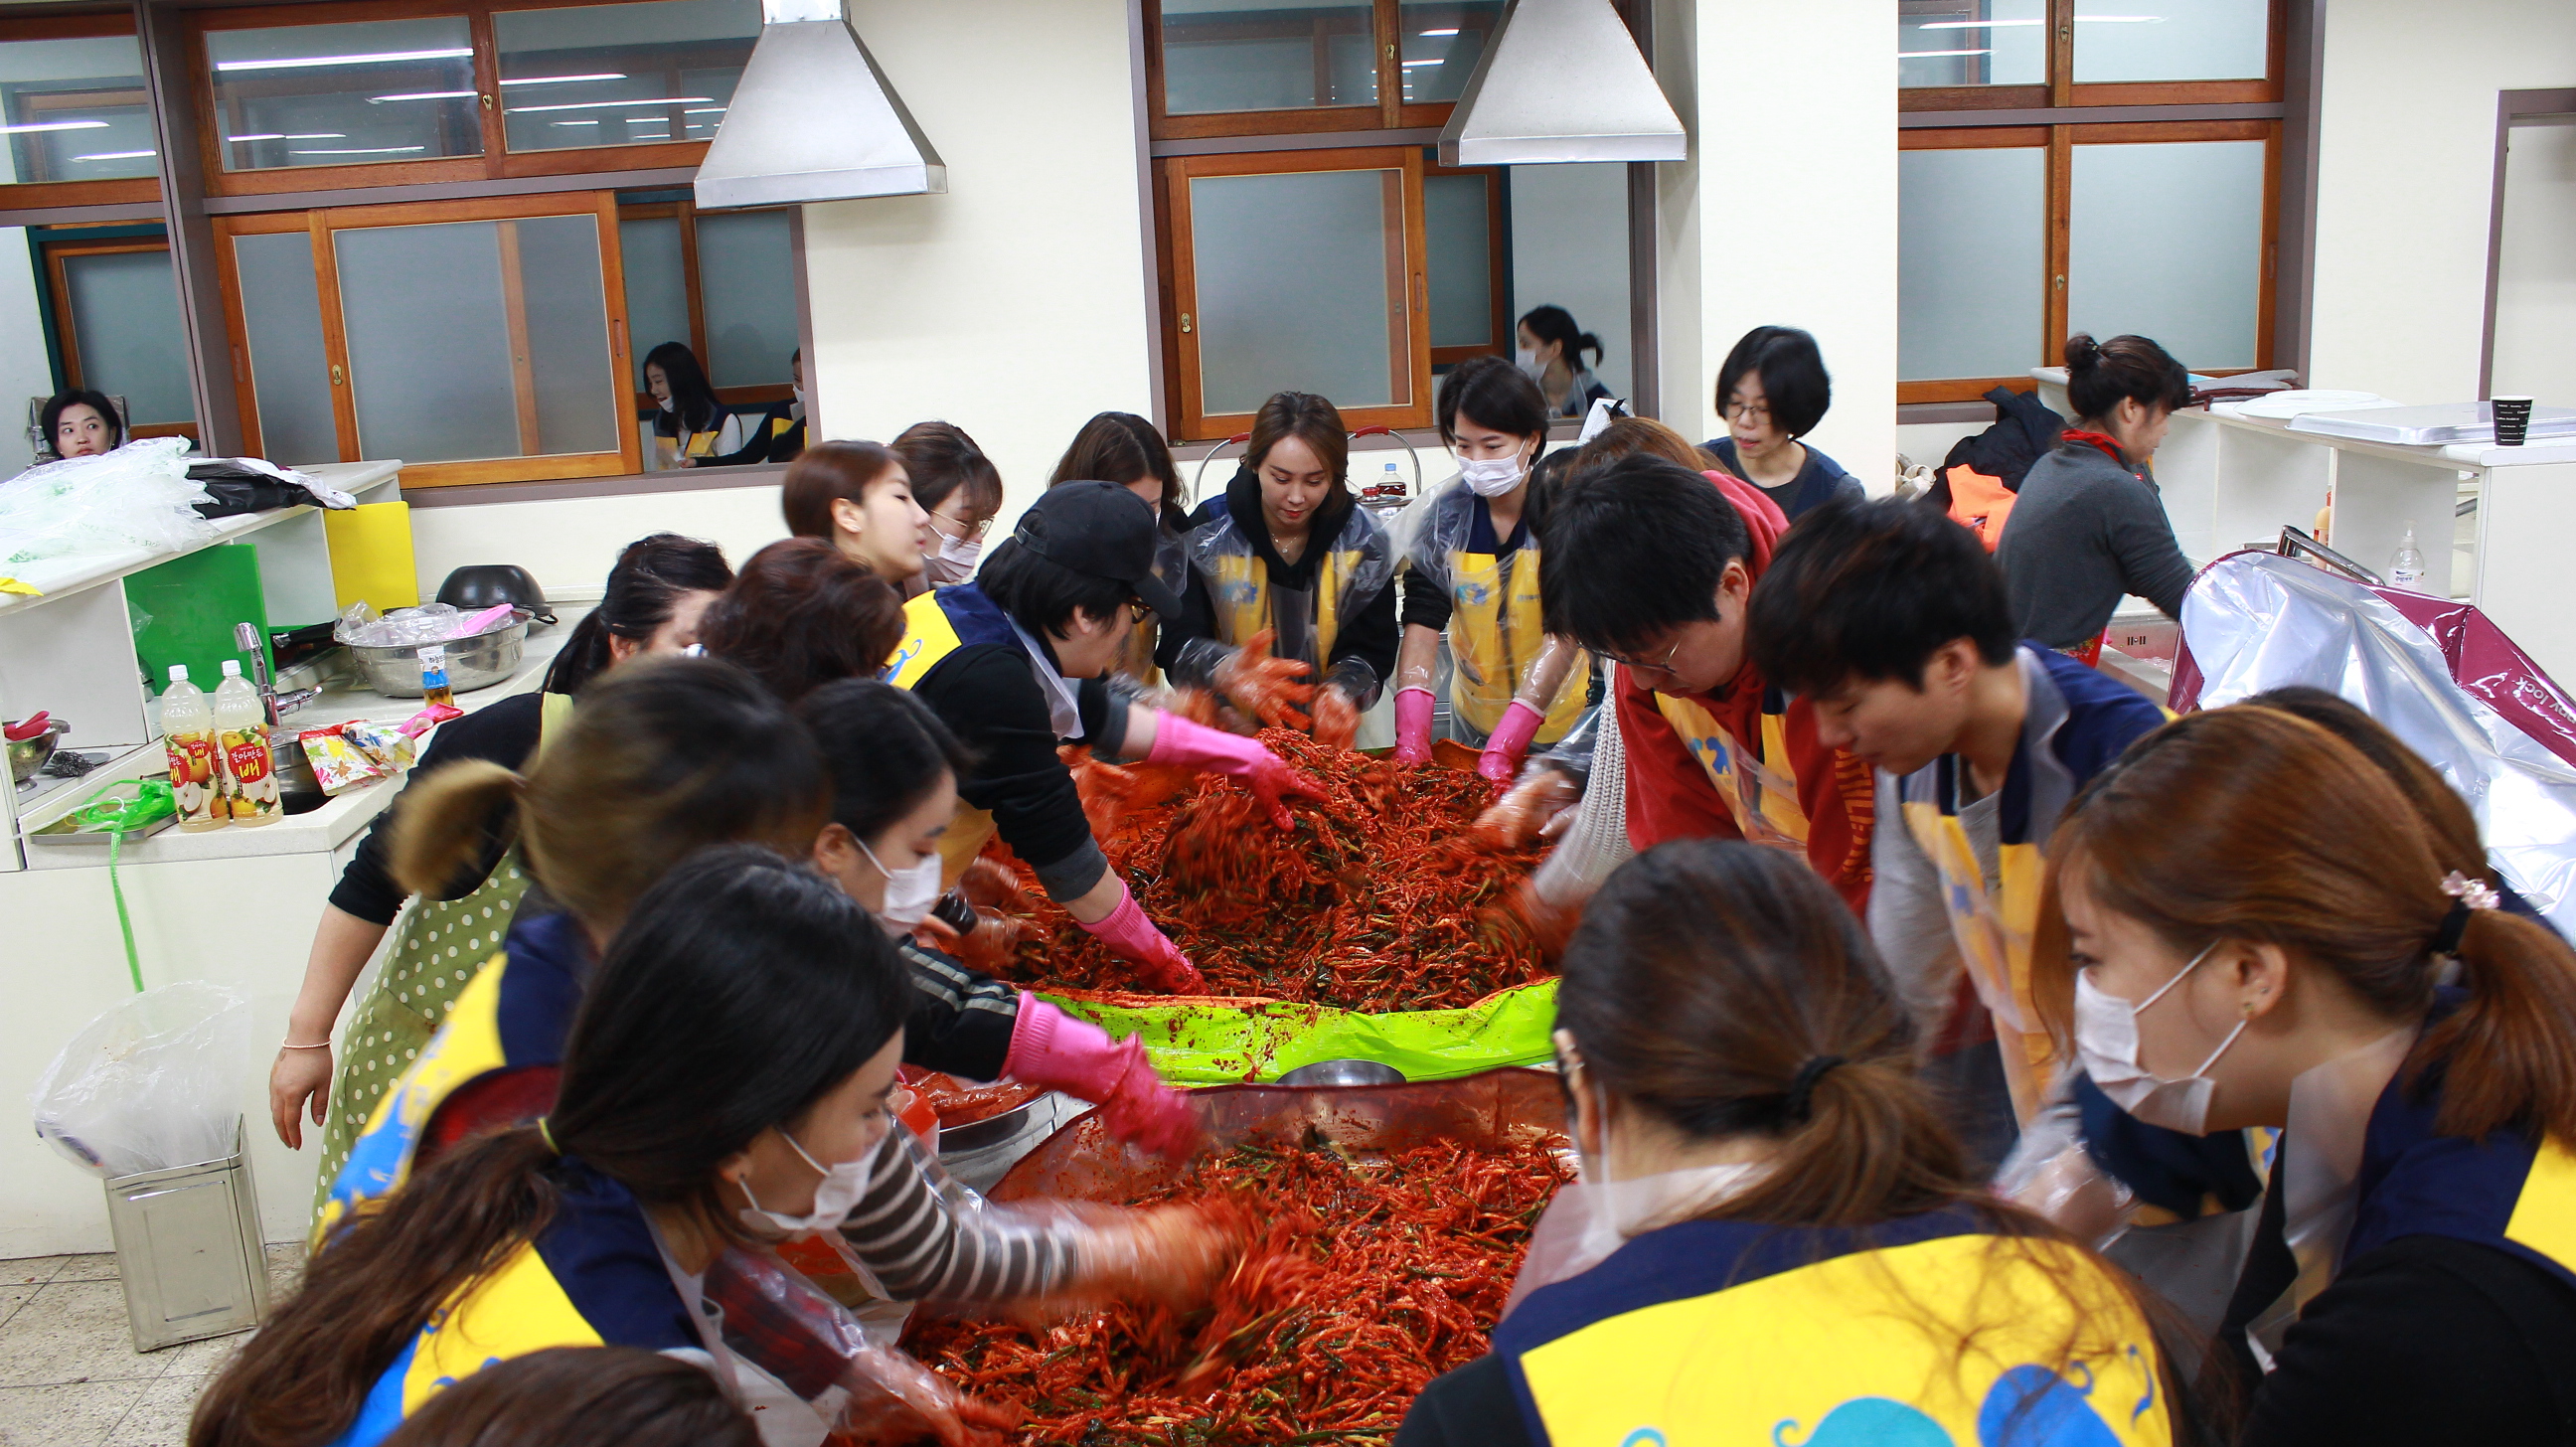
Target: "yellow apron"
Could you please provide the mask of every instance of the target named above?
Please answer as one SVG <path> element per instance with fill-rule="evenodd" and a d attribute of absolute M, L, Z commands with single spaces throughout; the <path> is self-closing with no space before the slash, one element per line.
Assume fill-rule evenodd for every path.
<path fill-rule="evenodd" d="M 1227 645 L 1241 647 L 1258 631 L 1273 626 L 1267 564 L 1251 554 L 1230 554 L 1214 559 L 1211 593 L 1219 636 Z M 1329 663 L 1338 631 L 1338 607 L 1345 580 L 1362 558 L 1360 550 L 1329 551 L 1318 564 L 1315 583 L 1314 662 L 1319 672 Z"/>
<path fill-rule="evenodd" d="M 1454 552 L 1449 555 L 1452 616 L 1448 636 L 1456 666 L 1452 689 L 1452 710 L 1479 733 L 1491 735 L 1511 702 L 1523 673 L 1545 644 L 1540 591 L 1540 560 L 1534 546 L 1509 554 Z M 1533 742 L 1542 745 L 1555 743 L 1578 721 L 1585 707 L 1585 688 L 1561 685 Z M 1587 666 L 1579 659 L 1567 680 L 1583 677 Z"/>
<path fill-rule="evenodd" d="M 1687 699 L 1656 692 L 1656 706 L 1691 751 L 1734 816 L 1742 837 L 1748 841 L 1805 855 L 1809 824 L 1799 799 L 1796 776 L 1787 745 L 1784 715 L 1767 710 L 1761 715 L 1763 740 L 1760 754 L 1748 749 L 1705 708 Z"/>

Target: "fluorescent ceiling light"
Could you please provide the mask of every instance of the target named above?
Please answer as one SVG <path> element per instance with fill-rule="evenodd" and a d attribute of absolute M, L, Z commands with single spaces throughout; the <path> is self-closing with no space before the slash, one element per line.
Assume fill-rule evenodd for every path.
<path fill-rule="evenodd" d="M 1454 27 L 1425 30 L 1417 33 L 1422 37 L 1429 38 L 1454 37 L 1460 33 L 1459 29 Z"/>
<path fill-rule="evenodd" d="M 221 72 L 344 66 L 442 59 L 469 58 L 473 53 L 470 47 L 462 48 L 356 54 L 333 56 L 275 58 L 216 62 L 214 69 Z"/>
<path fill-rule="evenodd" d="M 153 150 L 137 150 L 108 153 L 100 153 L 74 156 L 69 159 L 77 162 L 88 161 L 102 161 L 147 158 L 156 156 L 157 152 Z"/>
<path fill-rule="evenodd" d="M 289 155 L 337 155 L 392 154 L 425 151 L 425 145 L 374 148 L 321 148 L 289 151 Z"/>
<path fill-rule="evenodd" d="M 1902 51 L 1898 52 L 1898 59 L 1988 55 L 1993 53 L 1990 48 L 1971 48 L 1909 52 Z"/>
<path fill-rule="evenodd" d="M 97 120 L 56 121 L 55 122 L 0 125 L 0 134 L 20 134 L 106 128 L 109 122 Z"/>
<path fill-rule="evenodd" d="M 507 107 L 508 113 L 529 113 L 623 107 L 667 107 L 675 105 L 702 104 L 711 101 L 711 97 L 672 97 L 650 99 L 622 100 Z"/>
<path fill-rule="evenodd" d="M 1925 22 L 1914 28 L 1927 31 L 1936 30 L 1971 29 L 2036 26 L 2044 24 L 2044 20 L 2037 18 L 2018 18 L 2016 19 L 1942 21 Z"/>
<path fill-rule="evenodd" d="M 596 126 L 602 123 L 597 119 L 583 119 L 579 120 L 562 120 L 549 122 L 550 125 L 563 127 Z"/>
<path fill-rule="evenodd" d="M 461 91 L 401 93 L 367 97 L 368 104 L 377 104 L 388 102 L 467 98 L 475 97 L 479 92 L 472 90 Z"/>
<path fill-rule="evenodd" d="M 708 106 L 684 110 L 683 114 L 702 114 L 721 113 L 727 110 L 727 106 Z"/>
<path fill-rule="evenodd" d="M 1401 67 L 1408 69 L 1445 64 L 1445 58 L 1435 58 L 1406 61 L 1401 62 Z"/>
<path fill-rule="evenodd" d="M 499 81 L 502 86 L 560 84 L 613 81 L 628 78 L 624 73 L 600 73 L 592 74 L 514 78 L 505 78 Z"/>
<path fill-rule="evenodd" d="M 230 136 L 225 139 L 232 143 L 241 143 L 280 140 L 346 139 L 345 133 L 258 133 L 248 135 Z"/>

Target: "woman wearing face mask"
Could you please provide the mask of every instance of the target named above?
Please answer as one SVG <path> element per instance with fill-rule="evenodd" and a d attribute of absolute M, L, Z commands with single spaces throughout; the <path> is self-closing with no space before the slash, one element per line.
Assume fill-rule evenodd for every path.
<path fill-rule="evenodd" d="M 972 578 L 991 524 L 1004 500 L 1003 484 L 996 467 L 965 430 L 943 420 L 916 423 L 897 437 L 891 448 L 904 462 L 915 501 L 927 511 L 932 536 L 926 544 L 924 586 L 950 586 Z"/>
<path fill-rule="evenodd" d="M 299 1291 L 206 1393 L 191 1430 L 192 1447 L 326 1441 L 368 1447 L 441 1388 L 494 1362 L 561 1345 L 628 1345 L 703 1362 L 760 1421 L 766 1443 L 813 1443 L 834 1428 L 864 1440 L 913 1440 L 898 1424 L 953 1445 L 1006 1422 L 883 1345 L 773 1255 L 774 1244 L 805 1232 L 859 1229 L 892 1179 L 917 1178 L 918 1147 L 888 1113 L 908 1001 L 902 972 L 885 937 L 853 902 L 807 867 L 755 846 L 701 852 L 646 892 L 598 966 L 565 1048 L 560 1092 L 542 1118 L 462 1145 L 318 1252 Z M 1041 1290 L 1152 1294 L 1186 1304 L 1229 1260 L 1230 1242 L 1191 1213 L 1089 1213 L 1094 1226 L 1053 1232 L 1048 1269 L 1017 1272 Z"/>
<path fill-rule="evenodd" d="M 793 537 L 822 539 L 902 592 L 909 592 L 919 580 L 933 536 L 927 514 L 913 496 L 906 467 L 894 451 L 879 443 L 864 441 L 826 441 L 810 447 L 790 465 L 782 483 L 781 504 L 788 531 Z"/>
<path fill-rule="evenodd" d="M 1396 756 L 1400 762 L 1429 763 L 1435 700 L 1431 690 L 1440 639 L 1447 632 L 1455 665 L 1451 694 L 1453 728 L 1464 741 L 1484 745 L 1477 772 L 1497 782 L 1512 780 L 1532 742 L 1554 744 L 1572 728 L 1585 706 L 1585 689 L 1564 684 L 1586 662 L 1580 649 L 1542 630 L 1532 471 L 1546 444 L 1547 409 L 1534 384 L 1511 365 L 1489 357 L 1463 361 L 1443 378 L 1436 401 L 1441 436 L 1460 456 L 1461 477 L 1426 501 L 1409 553 L 1403 605 L 1404 636 L 1397 667 Z"/>
<path fill-rule="evenodd" d="M 958 808 L 957 782 L 973 762 L 953 734 L 919 699 L 886 683 L 853 679 L 831 684 L 809 695 L 799 710 L 831 765 L 834 781 L 832 820 L 816 839 L 815 863 L 888 928 L 913 975 L 916 991 L 905 1047 L 905 1063 L 973 1080 L 1017 1079 L 1101 1104 L 1112 1136 L 1175 1157 L 1185 1156 L 1200 1137 L 1195 1115 L 1182 1094 L 1163 1085 L 1144 1058 L 1141 1037 L 1113 1043 L 1106 1032 L 915 939 L 941 890 L 939 845 Z"/>
<path fill-rule="evenodd" d="M 306 1112 L 324 1131 L 314 1198 L 317 1212 L 380 1096 L 401 1072 L 384 1057 L 408 1061 L 428 1043 L 472 970 L 449 968 L 444 948 L 459 943 L 479 959 L 505 935 L 527 885 L 524 861 L 509 848 L 509 831 L 497 828 L 452 879 L 413 905 L 385 966 L 343 1037 L 347 1052 L 335 1075 L 331 1041 L 338 1016 L 365 965 L 404 908 L 407 894 L 390 871 L 394 825 L 413 798 L 407 787 L 365 834 L 325 907 L 269 1083 L 273 1123 L 285 1145 L 300 1150 Z M 661 533 L 629 544 L 610 573 L 601 601 L 582 618 L 551 664 L 540 690 L 499 700 L 451 721 L 433 733 L 412 774 L 422 779 L 459 760 L 487 760 L 509 769 L 523 769 L 549 733 L 566 727 L 573 701 L 595 677 L 632 657 L 677 654 L 696 642 L 701 614 L 733 577 L 718 547 L 692 539 Z"/>
<path fill-rule="evenodd" d="M 792 462 L 805 448 L 807 405 L 801 347 L 790 358 L 791 398 L 774 404 L 746 429 L 746 441 L 738 451 L 699 462 L 700 467 Z"/>
<path fill-rule="evenodd" d="M 1864 486 L 1829 457 L 1798 440 L 1815 428 L 1830 407 L 1830 380 L 1813 335 L 1796 328 L 1763 325 L 1747 333 L 1726 356 L 1716 383 L 1716 406 L 1729 434 L 1703 444 L 1724 470 L 1762 490 L 1791 521 L 1836 496 L 1865 497 Z"/>
<path fill-rule="evenodd" d="M 736 582 L 707 611 L 700 633 L 705 652 L 745 668 L 781 702 L 793 705 L 819 686 L 844 678 L 874 676 L 904 634 L 903 608 L 884 579 L 817 539 L 793 538 L 769 544 L 747 560 Z"/>
<path fill-rule="evenodd" d="M 1256 415 L 1241 467 L 1221 498 L 1211 499 L 1194 514 L 1187 541 L 1192 570 L 1182 609 L 1164 630 L 1155 661 L 1176 684 L 1213 689 L 1243 714 L 1266 725 L 1303 724 L 1293 705 L 1310 704 L 1318 733 L 1347 741 L 1360 713 L 1373 706 L 1396 660 L 1398 641 L 1393 549 L 1383 528 L 1347 486 L 1348 436 L 1334 404 L 1313 394 L 1282 392 L 1267 400 Z"/>
<path fill-rule="evenodd" d="M 1047 489 L 1027 508 L 1012 536 L 985 559 L 975 581 L 916 597 L 905 608 L 907 635 L 885 668 L 886 681 L 915 693 L 975 755 L 978 763 L 958 787 L 967 809 L 942 837 L 943 883 L 954 884 L 996 833 L 1083 928 L 1138 968 L 1147 985 L 1169 993 L 1203 989 L 1198 971 L 1147 918 L 1094 840 L 1060 744 L 1082 745 L 1102 758 L 1135 759 L 1235 777 L 1253 790 L 1283 829 L 1291 823 L 1282 797 L 1314 788 L 1258 743 L 1131 703 L 1105 683 L 1142 609 L 1173 616 L 1181 606 L 1153 572 L 1156 532 L 1152 511 L 1130 491 L 1095 480 Z"/>
<path fill-rule="evenodd" d="M 112 400 L 97 391 L 75 389 L 61 392 L 48 399 L 40 411 L 40 428 L 50 444 L 53 460 L 100 455 L 118 448 L 124 440 L 124 427 Z"/>
<path fill-rule="evenodd" d="M 1516 330 L 1516 365 L 1538 385 L 1554 416 L 1585 417 L 1594 401 L 1613 396 L 1583 363 L 1583 352 L 1590 351 L 1597 362 L 1605 353 L 1597 336 L 1581 330 L 1567 309 L 1550 303 L 1533 309 L 1520 318 Z"/>
<path fill-rule="evenodd" d="M 1983 1191 L 1917 1075 L 1908 1019 L 1855 916 L 1802 862 L 1754 845 L 1700 840 L 1663 844 L 1619 868 L 1592 901 L 1564 957 L 1556 1041 L 1583 1171 L 1541 1218 L 1490 1355 L 1432 1382 L 1397 1435 L 1399 1447 L 1644 1441 L 1866 1443 L 2076 1441 L 2146 1445 L 2177 1440 L 2176 1379 L 2131 1283 L 2085 1248 Z"/>
<path fill-rule="evenodd" d="M 1185 593 L 1190 569 L 1184 538 L 1190 526 L 1183 489 L 1167 442 L 1150 421 L 1133 413 L 1102 412 L 1086 422 L 1050 476 L 1049 487 L 1085 480 L 1104 480 L 1128 488 L 1155 509 L 1159 532 L 1155 568 L 1157 576 L 1177 595 Z M 1138 623 L 1120 671 L 1145 687 L 1162 682 L 1154 659 L 1162 620 L 1150 616 Z"/>
<path fill-rule="evenodd" d="M 2151 472 L 2151 459 L 2167 431 L 2171 412 L 2190 404 L 2191 386 L 2184 367 L 2151 339 L 2124 335 L 2099 344 L 2082 333 L 2067 341 L 2068 396 L 2080 419 L 2063 432 L 2056 448 L 2031 465 L 1995 551 L 2006 577 L 2018 635 L 2063 650 L 2097 658 L 2102 633 L 2123 595 L 2141 595 L 2175 618 L 2195 570 L 2180 549 Z"/>
<path fill-rule="evenodd" d="M 717 398 L 693 352 L 683 342 L 671 341 L 655 346 L 646 356 L 643 372 L 648 392 L 659 406 L 653 418 L 656 468 L 708 466 L 741 451 L 752 436 L 751 429 Z"/>
<path fill-rule="evenodd" d="M 2039 976 L 2091 1079 L 2139 1123 L 2188 1134 L 2270 1126 L 2281 1131 L 2261 1216 L 2218 1335 L 2251 1398 L 2245 1444 L 2447 1440 L 2563 1441 L 2576 1409 L 2576 1233 L 2576 954 L 2543 924 L 2503 911 L 2485 869 L 2462 870 L 2384 772 L 2321 728 L 2274 709 L 2239 706 L 2188 716 L 2143 739 L 2059 829 L 2040 922 Z"/>

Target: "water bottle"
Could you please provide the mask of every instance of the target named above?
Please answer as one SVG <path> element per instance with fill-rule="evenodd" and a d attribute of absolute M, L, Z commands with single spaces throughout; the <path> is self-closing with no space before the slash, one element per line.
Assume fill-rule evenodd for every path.
<path fill-rule="evenodd" d="M 213 696 L 212 715 L 225 788 L 216 805 L 237 825 L 262 825 L 282 817 L 282 800 L 264 708 L 260 695 L 244 675 L 239 660 L 226 660 L 221 664 L 223 679 Z"/>
<path fill-rule="evenodd" d="M 169 670 L 169 685 L 162 694 L 161 725 L 180 830 L 198 832 L 222 827 L 230 822 L 229 810 L 217 811 L 222 796 L 221 774 L 213 715 L 203 690 L 190 681 L 187 666 L 173 664 Z"/>
<path fill-rule="evenodd" d="M 2393 586 L 2419 592 L 2427 572 L 2427 561 L 2417 542 L 2414 520 L 2408 520 L 2401 545 L 2392 556 L 2389 569 L 2390 582 Z"/>

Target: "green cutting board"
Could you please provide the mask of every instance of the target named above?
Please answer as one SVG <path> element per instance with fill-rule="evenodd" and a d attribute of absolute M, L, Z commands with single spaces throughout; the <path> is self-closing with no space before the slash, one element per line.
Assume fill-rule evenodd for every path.
<path fill-rule="evenodd" d="M 268 622 L 256 547 L 248 542 L 213 546 L 129 576 L 124 581 L 129 611 L 135 623 L 136 652 L 156 698 L 167 688 L 170 665 L 186 664 L 193 682 L 210 694 L 221 680 L 221 663 L 237 660 L 250 673 L 249 657 L 235 647 L 235 625 L 246 621 L 255 625 L 264 657 L 269 652 Z"/>

